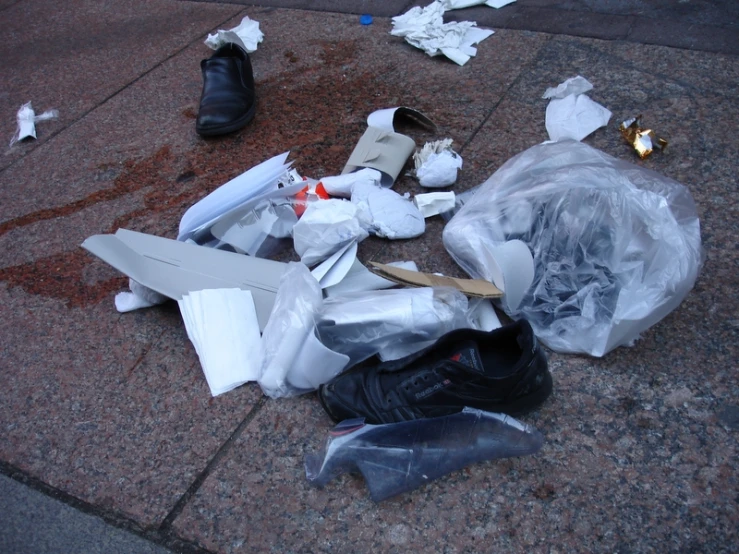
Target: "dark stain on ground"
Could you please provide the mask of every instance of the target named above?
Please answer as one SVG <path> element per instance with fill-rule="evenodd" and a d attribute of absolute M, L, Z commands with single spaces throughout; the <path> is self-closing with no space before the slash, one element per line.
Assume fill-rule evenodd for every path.
<path fill-rule="evenodd" d="M 404 89 L 402 83 L 392 78 L 393 66 L 390 60 L 369 69 L 358 69 L 358 49 L 356 41 L 333 41 L 315 40 L 313 45 L 320 53 L 321 67 L 301 68 L 257 83 L 258 98 L 257 115 L 251 124 L 235 134 L 211 140 L 199 140 L 191 151 L 178 155 L 165 146 L 148 158 L 127 164 L 109 189 L 96 191 L 84 198 L 63 206 L 40 210 L 0 224 L 0 235 L 37 222 L 65 217 L 102 202 L 107 202 L 145 190 L 141 208 L 118 218 L 102 233 L 113 233 L 121 227 L 168 236 L 176 234 L 176 227 L 168 223 L 206 194 L 245 170 L 283 151 L 291 150 L 291 159 L 302 174 L 317 177 L 339 173 L 365 128 L 367 115 L 376 109 L 388 107 L 388 100 L 395 105 L 414 105 L 423 112 L 430 107 L 417 105 L 410 90 Z M 91 284 L 84 283 L 84 271 L 95 259 L 85 251 L 80 249 L 53 255 L 24 264 L 0 269 L 0 280 L 22 288 L 28 293 L 62 300 L 70 307 L 82 307 L 96 303 L 125 287 L 127 278 L 118 277 Z M 182 115 L 190 120 L 195 112 L 187 108 Z M 292 61 L 294 54 L 288 50 L 284 56 Z M 372 87 L 373 94 L 367 95 L 367 87 Z"/>

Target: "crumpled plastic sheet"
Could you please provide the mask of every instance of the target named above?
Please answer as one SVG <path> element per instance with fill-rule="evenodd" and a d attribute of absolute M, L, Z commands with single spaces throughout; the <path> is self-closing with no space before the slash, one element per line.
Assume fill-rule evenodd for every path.
<path fill-rule="evenodd" d="M 358 471 L 363 475 L 373 501 L 378 502 L 415 489 L 438 478 L 477 462 L 510 457 L 535 454 L 542 448 L 544 438 L 537 430 L 509 416 L 468 408 L 454 415 L 383 425 L 365 424 L 363 419 L 346 420 L 338 425 L 330 432 L 322 451 L 305 455 L 306 477 L 313 486 L 322 487 L 342 473 Z"/>
<path fill-rule="evenodd" d="M 35 123 L 48 120 L 57 119 L 59 115 L 58 110 L 49 110 L 42 113 L 43 114 L 36 115 L 31 102 L 22 105 L 17 114 L 17 131 L 11 139 L 9 146 L 11 146 L 16 142 L 28 138 L 37 138 L 35 127 Z"/>
<path fill-rule="evenodd" d="M 467 21 L 443 23 L 443 16 L 445 9 L 443 2 L 437 0 L 425 7 L 414 7 L 404 14 L 392 18 L 393 28 L 390 34 L 394 36 L 403 37 L 409 44 L 424 51 L 431 56 L 444 55 L 459 65 L 463 65 L 472 57 L 476 55 L 476 49 L 473 45 L 477 44 L 493 34 L 494 30 L 478 28 L 476 23 Z"/>
<path fill-rule="evenodd" d="M 696 206 L 687 188 L 668 177 L 615 158 L 577 141 L 538 144 L 510 159 L 488 179 L 447 224 L 442 238 L 449 253 L 471 277 L 492 280 L 490 263 L 485 251 L 508 240 L 520 239 L 531 249 L 534 259 L 534 281 L 516 310 L 506 310 L 513 319 L 526 318 L 543 344 L 557 351 L 601 356 L 620 345 L 633 344 L 640 334 L 676 308 L 693 286 L 702 266 L 703 256 Z"/>
<path fill-rule="evenodd" d="M 222 46 L 229 43 L 234 43 L 240 46 L 248 53 L 256 52 L 258 44 L 263 41 L 264 36 L 259 27 L 259 22 L 252 20 L 246 15 L 239 25 L 229 30 L 219 30 L 213 34 L 209 34 L 204 43 L 212 49 L 216 50 Z"/>
<path fill-rule="evenodd" d="M 468 299 L 460 292 L 452 288 L 434 287 L 411 288 L 350 293 L 327 298 L 316 318 L 317 331 L 322 343 L 332 350 L 350 356 L 350 367 L 376 354 L 383 360 L 401 358 L 424 348 L 446 333 L 459 328 L 472 327 L 468 314 Z"/>

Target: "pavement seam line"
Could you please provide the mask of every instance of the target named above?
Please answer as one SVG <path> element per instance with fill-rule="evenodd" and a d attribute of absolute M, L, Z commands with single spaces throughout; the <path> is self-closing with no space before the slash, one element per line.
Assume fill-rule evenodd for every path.
<path fill-rule="evenodd" d="M 114 511 L 101 508 L 49 484 L 19 468 L 3 460 L 0 460 L 0 474 L 54 500 L 85 514 L 102 519 L 106 524 L 130 533 L 138 537 L 162 547 L 183 554 L 211 554 L 209 551 L 191 542 L 163 533 L 157 529 L 146 528 L 128 516 Z"/>
<path fill-rule="evenodd" d="M 0 175 L 43 146 L 60 134 L 71 128 L 85 118 L 90 114 L 133 85 L 194 44 L 202 39 L 204 35 L 200 34 L 192 40 L 188 42 L 181 48 L 177 50 L 165 58 L 160 60 L 147 70 L 142 73 L 110 94 L 102 100 L 70 122 L 65 126 L 51 133 L 44 139 L 43 143 L 38 143 L 4 168 L 0 169 Z M 212 31 L 216 30 L 227 22 L 235 17 L 241 12 L 245 11 L 243 7 L 235 14 L 231 15 L 206 32 L 207 35 Z"/>
<path fill-rule="evenodd" d="M 231 449 L 233 445 L 245 429 L 261 410 L 266 403 L 266 397 L 262 395 L 257 402 L 228 438 L 221 446 L 212 458 L 177 502 L 169 513 L 164 519 L 159 527 L 159 531 L 166 533 L 170 531 L 173 523 L 182 512 L 191 499 L 198 491 L 202 485 L 220 461 Z"/>
<path fill-rule="evenodd" d="M 523 75 L 530 70 L 538 58 L 542 50 L 547 47 L 549 43 L 553 40 L 555 34 L 549 34 L 549 38 L 545 41 L 528 63 L 522 69 L 516 77 L 483 119 L 479 125 L 474 129 L 467 139 L 462 145 L 459 150 L 460 155 L 464 152 L 465 148 L 475 139 L 477 135 L 487 123 L 500 105 L 508 96 L 513 87 L 521 80 Z"/>

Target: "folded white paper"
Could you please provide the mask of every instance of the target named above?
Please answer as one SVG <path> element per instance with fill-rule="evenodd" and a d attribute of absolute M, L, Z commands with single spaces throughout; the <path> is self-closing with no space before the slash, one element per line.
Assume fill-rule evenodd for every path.
<path fill-rule="evenodd" d="M 256 312 L 251 292 L 239 289 L 209 289 L 200 291 L 191 292 L 178 301 L 188 335 L 198 354 L 212 396 L 216 396 L 233 389 L 247 382 L 258 379 L 262 359 L 261 342 Z"/>
<path fill-rule="evenodd" d="M 320 181 L 329 195 L 337 197 L 350 198 L 354 185 L 359 182 L 368 182 L 371 184 L 380 185 L 382 176 L 380 172 L 374 169 L 369 168 L 365 168 L 355 172 L 341 175 L 324 177 Z"/>
<path fill-rule="evenodd" d="M 215 50 L 229 43 L 234 43 L 240 46 L 249 53 L 251 53 L 257 50 L 257 45 L 263 40 L 264 35 L 259 28 L 259 22 L 251 20 L 248 16 L 245 16 L 239 25 L 229 30 L 219 30 L 214 34 L 209 34 L 205 42 L 207 46 Z"/>
<path fill-rule="evenodd" d="M 191 237 L 198 230 L 209 226 L 221 216 L 249 201 L 273 191 L 277 191 L 279 181 L 292 164 L 286 162 L 289 152 L 285 152 L 251 168 L 218 188 L 189 208 L 182 217 L 179 227 L 178 240 L 184 241 Z"/>

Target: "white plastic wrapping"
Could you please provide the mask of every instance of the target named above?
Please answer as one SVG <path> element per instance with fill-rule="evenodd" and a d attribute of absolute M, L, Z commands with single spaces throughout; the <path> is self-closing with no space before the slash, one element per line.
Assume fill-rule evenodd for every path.
<path fill-rule="evenodd" d="M 448 223 L 442 237 L 449 254 L 473 277 L 492 280 L 489 251 L 503 242 L 520 238 L 532 250 L 535 267 L 534 281 L 516 310 L 506 309 L 511 317 L 528 319 L 540 340 L 555 351 L 603 355 L 619 345 L 630 344 L 645 330 L 677 307 L 694 285 L 702 264 L 700 228 L 695 205 L 689 191 L 677 182 L 655 172 L 619 160 L 577 141 L 538 144 L 509 160 L 489 178 Z"/>
<path fill-rule="evenodd" d="M 348 356 L 332 351 L 320 342 L 315 333 L 314 318 L 322 303 L 322 292 L 319 284 L 303 263 L 291 262 L 282 277 L 271 316 L 262 336 L 262 347 L 263 357 L 258 382 L 264 393 L 272 398 L 295 396 L 315 389 L 321 384 L 327 382 L 345 368 L 349 360 Z"/>
<path fill-rule="evenodd" d="M 318 333 L 323 343 L 331 350 L 349 355 L 351 366 L 377 354 L 383 359 L 397 359 L 424 348 L 447 332 L 460 328 L 471 326 L 467 313 L 468 301 L 462 293 L 452 288 L 436 288 L 425 287 L 352 293 L 326 299 L 316 321 Z"/>

